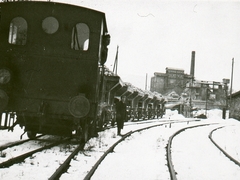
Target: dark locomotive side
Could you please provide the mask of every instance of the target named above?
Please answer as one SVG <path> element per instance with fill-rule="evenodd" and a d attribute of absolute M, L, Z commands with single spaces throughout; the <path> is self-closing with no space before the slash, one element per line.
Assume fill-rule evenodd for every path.
<path fill-rule="evenodd" d="M 114 97 L 125 95 L 129 96 L 129 118 L 140 118 L 140 112 L 136 115 L 142 107 L 147 108 L 145 101 L 154 104 L 155 110 L 164 101 L 158 94 L 153 99 L 153 94 L 147 99 L 148 95 L 142 91 L 125 84 L 121 80 L 119 76 L 107 74 L 104 67 L 107 56 L 107 49 L 110 39 L 108 33 L 106 21 L 104 13 L 81 7 L 59 3 L 45 2 L 9 2 L 0 4 L 1 11 L 0 22 L 0 110 L 2 113 L 1 126 L 11 128 L 17 124 L 24 127 L 30 138 L 34 138 L 36 133 L 40 133 L 62 135 L 70 135 L 75 134 L 80 136 L 84 142 L 104 125 L 105 121 L 114 120 Z M 138 101 L 144 105 L 137 107 Z"/>
<path fill-rule="evenodd" d="M 99 100 L 99 84 L 100 74 L 98 65 L 100 61 L 105 61 L 106 46 L 103 42 L 107 32 L 105 17 L 103 13 L 88 9 L 64 4 L 44 2 L 15 2 L 13 3 L 1 3 L 0 55 L 1 91 L 3 101 L 1 109 L 7 113 L 11 112 L 15 112 L 17 116 L 17 123 L 25 127 L 29 134 L 41 133 L 64 134 L 69 134 L 74 130 L 81 131 L 81 127 L 87 129 L 92 120 L 96 118 L 97 103 Z"/>

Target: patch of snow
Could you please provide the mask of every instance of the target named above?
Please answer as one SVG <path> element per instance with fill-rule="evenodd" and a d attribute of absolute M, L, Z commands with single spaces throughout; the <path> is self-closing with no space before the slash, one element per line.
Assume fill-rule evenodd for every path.
<path fill-rule="evenodd" d="M 96 174 L 91 178 L 96 179 L 165 179 L 170 179 L 166 163 L 166 145 L 170 136 L 179 129 L 188 126 L 199 124 L 214 123 L 219 124 L 208 127 L 227 126 L 214 132 L 213 137 L 224 149 L 237 159 L 239 160 L 240 148 L 239 135 L 240 129 L 240 123 L 234 119 L 222 119 L 222 114 L 221 110 L 212 110 L 207 112 L 209 118 L 193 122 L 174 111 L 167 111 L 163 119 L 146 121 L 152 123 L 126 122 L 122 134 L 125 134 L 130 131 L 148 126 L 169 122 L 169 123 L 158 127 L 133 134 L 115 148 L 113 153 L 109 154 L 97 169 Z M 240 179 L 240 168 L 227 158 L 215 147 L 210 142 L 206 135 L 209 129 L 203 128 L 198 130 L 194 129 L 185 132 L 175 137 L 172 146 L 173 158 L 173 162 L 180 179 L 206 179 L 206 174 L 208 179 Z M 47 179 L 56 169 L 73 149 L 74 145 L 69 147 L 59 146 L 33 155 L 31 158 L 27 158 L 24 163 L 20 163 L 7 168 L 0 169 L 0 179 L 4 180 L 13 179 Z M 61 176 L 60 180 L 71 179 L 83 179 L 97 161 L 110 146 L 120 139 L 116 134 L 118 129 L 112 128 L 100 133 L 97 138 L 93 138 L 86 144 L 83 152 L 79 152 L 77 156 L 71 161 L 70 167 L 66 173 Z M 23 132 L 22 128 L 16 127 L 14 132 L 0 131 L 0 145 L 18 140 Z M 223 169 L 228 173 L 219 173 L 220 176 L 212 175 L 213 169 L 220 164 L 222 164 L 227 168 Z M 27 149 L 23 148 L 15 150 L 21 153 Z M 180 120 L 181 123 L 170 123 L 172 120 Z M 22 138 L 27 139 L 26 134 Z M 197 140 L 192 137 L 198 136 Z M 215 159 L 211 162 L 206 160 Z M 30 144 L 27 146 L 32 146 L 35 144 Z M 209 163 L 210 167 L 205 165 Z M 218 168 L 219 172 L 223 170 Z"/>

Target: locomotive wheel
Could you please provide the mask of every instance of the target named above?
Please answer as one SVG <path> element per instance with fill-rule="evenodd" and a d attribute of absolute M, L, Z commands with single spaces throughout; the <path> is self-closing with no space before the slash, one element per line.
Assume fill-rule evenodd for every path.
<path fill-rule="evenodd" d="M 27 135 L 29 139 L 35 139 L 36 137 L 36 135 L 37 133 L 33 131 L 27 131 Z"/>

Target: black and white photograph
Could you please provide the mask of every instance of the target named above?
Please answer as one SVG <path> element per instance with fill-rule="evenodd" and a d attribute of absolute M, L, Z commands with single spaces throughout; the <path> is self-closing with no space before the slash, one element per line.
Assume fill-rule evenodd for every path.
<path fill-rule="evenodd" d="M 240 179 L 240 24 L 240 0 L 80 0 L 0 0 L 0 175 L 1 180 L 144 180 L 233 180 Z"/>

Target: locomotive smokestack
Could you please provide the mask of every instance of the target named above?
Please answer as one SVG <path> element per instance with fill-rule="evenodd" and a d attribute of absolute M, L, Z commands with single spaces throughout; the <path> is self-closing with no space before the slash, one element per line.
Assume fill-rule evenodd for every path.
<path fill-rule="evenodd" d="M 194 79 L 195 64 L 195 51 L 192 51 L 191 63 L 190 74 L 190 76 L 191 74 Z"/>

